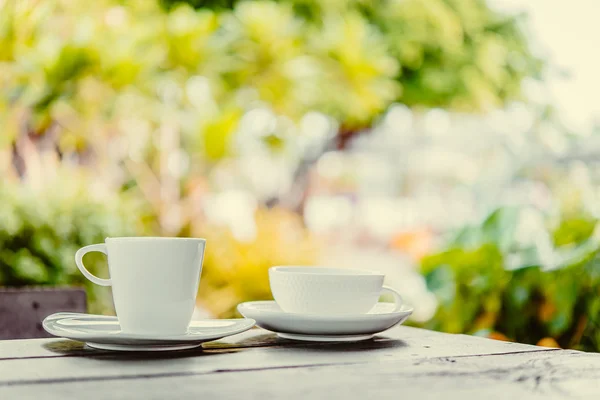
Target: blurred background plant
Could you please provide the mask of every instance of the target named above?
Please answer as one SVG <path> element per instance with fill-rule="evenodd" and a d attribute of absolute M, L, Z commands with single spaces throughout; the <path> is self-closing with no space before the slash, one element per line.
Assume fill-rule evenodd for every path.
<path fill-rule="evenodd" d="M 548 226 L 538 211 L 534 209 L 503 208 L 495 211 L 480 224 L 462 229 L 443 252 L 428 256 L 422 260 L 422 269 L 429 287 L 440 301 L 436 316 L 425 324 L 426 327 L 457 333 L 465 332 L 492 336 L 521 342 L 542 344 L 550 340 L 559 346 L 587 350 L 597 351 L 600 344 L 599 296 L 600 272 L 598 261 L 599 235 L 595 218 L 563 218 L 557 226 Z"/>
<path fill-rule="evenodd" d="M 26 286 L 49 285 L 55 286 L 86 285 L 91 312 L 104 312 L 113 308 L 110 292 L 107 288 L 94 285 L 83 277 L 73 262 L 74 253 L 85 244 L 101 242 L 108 236 L 128 236 L 143 231 L 138 213 L 131 213 L 139 205 L 126 194 L 110 192 L 99 186 L 84 185 L 85 178 L 57 170 L 51 170 L 53 174 L 45 174 L 43 182 L 33 182 L 36 178 L 30 173 L 27 186 L 3 181 L 0 188 L 0 286 Z M 100 257 L 91 257 L 85 262 L 91 272 L 106 276 L 105 261 Z"/>
<path fill-rule="evenodd" d="M 559 345 L 598 349 L 597 332 L 592 318 L 598 286 L 594 270 L 597 205 L 596 165 L 590 161 L 598 144 L 594 134 L 569 131 L 545 92 L 543 57 L 532 48 L 524 15 L 503 12 L 483 0 L 420 0 L 142 1 L 100 0 L 86 5 L 63 0 L 0 0 L 0 188 L 4 206 L 0 215 L 0 285 L 56 285 L 85 283 L 75 270 L 72 257 L 76 248 L 117 235 L 203 236 L 209 239 L 198 305 L 208 316 L 232 316 L 239 301 L 270 298 L 266 269 L 275 264 L 323 264 L 380 269 L 416 308 L 412 323 L 449 331 L 494 335 L 532 343 L 552 337 Z M 92 312 L 112 313 L 108 293 L 89 290 Z M 524 246 L 514 238 L 515 226 L 543 226 L 530 235 L 541 242 Z M 560 258 L 573 247 L 582 259 Z M 106 274 L 105 262 L 92 260 L 99 274 Z"/>

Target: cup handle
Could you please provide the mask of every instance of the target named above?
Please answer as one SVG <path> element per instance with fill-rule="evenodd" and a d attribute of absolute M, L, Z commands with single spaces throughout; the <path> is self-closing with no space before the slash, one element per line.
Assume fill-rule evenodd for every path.
<path fill-rule="evenodd" d="M 78 268 L 85 277 L 92 282 L 98 285 L 103 286 L 111 286 L 112 284 L 111 280 L 107 279 L 99 278 L 89 272 L 85 267 L 83 263 L 83 256 L 89 252 L 100 252 L 108 256 L 106 246 L 103 242 L 102 244 L 95 244 L 83 247 L 76 252 L 75 257 L 75 261 Z"/>
<path fill-rule="evenodd" d="M 381 291 L 382 295 L 383 293 L 387 293 L 391 294 L 394 298 L 394 302 L 395 306 L 394 312 L 398 312 L 401 309 L 404 302 L 402 297 L 400 293 L 388 286 L 383 286 Z"/>

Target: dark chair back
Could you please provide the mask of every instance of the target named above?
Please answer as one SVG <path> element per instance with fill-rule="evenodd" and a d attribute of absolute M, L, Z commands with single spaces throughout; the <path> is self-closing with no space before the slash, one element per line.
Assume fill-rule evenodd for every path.
<path fill-rule="evenodd" d="M 57 312 L 86 312 L 87 308 L 86 291 L 80 288 L 0 288 L 0 339 L 19 339 L 52 337 L 42 328 L 42 321 L 47 316 Z"/>

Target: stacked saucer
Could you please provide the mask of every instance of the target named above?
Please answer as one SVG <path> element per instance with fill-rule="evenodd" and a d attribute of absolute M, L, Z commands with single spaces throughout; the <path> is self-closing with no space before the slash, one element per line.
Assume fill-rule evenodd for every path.
<path fill-rule="evenodd" d="M 275 332 L 282 338 L 295 340 L 329 342 L 356 341 L 370 339 L 375 335 L 404 322 L 412 313 L 412 308 L 407 306 L 401 306 L 398 311 L 393 303 L 379 303 L 367 313 L 363 314 L 339 315 L 299 314 L 283 312 L 275 301 L 257 301 L 238 304 L 238 311 L 245 317 L 254 319 L 259 327 Z"/>
<path fill-rule="evenodd" d="M 117 317 L 74 313 L 56 313 L 46 318 L 43 322 L 44 329 L 51 334 L 56 336 L 84 342 L 89 346 L 97 349 L 119 351 L 169 351 L 191 349 L 199 346 L 203 343 L 246 331 L 254 326 L 255 321 L 251 319 L 230 319 L 191 321 L 186 332 L 179 334 L 133 334 L 122 331 Z"/>
<path fill-rule="evenodd" d="M 270 285 L 275 301 L 262 301 L 248 302 L 238 305 L 238 311 L 245 317 L 254 319 L 259 327 L 276 332 L 280 337 L 295 340 L 331 342 L 366 340 L 394 326 L 402 323 L 412 314 L 413 308 L 403 304 L 400 295 L 390 288 L 382 286 L 384 275 L 370 271 L 329 268 L 303 267 L 274 267 L 269 270 Z M 395 303 L 385 303 L 377 302 L 382 292 L 389 292 L 395 297 Z"/>

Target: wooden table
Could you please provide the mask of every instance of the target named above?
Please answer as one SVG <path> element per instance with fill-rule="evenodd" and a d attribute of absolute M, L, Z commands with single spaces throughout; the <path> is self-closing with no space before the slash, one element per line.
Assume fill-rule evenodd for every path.
<path fill-rule="evenodd" d="M 530 399 L 579 398 L 600 399 L 600 355 L 497 341 L 463 335 L 452 335 L 406 327 L 396 327 L 369 341 L 345 344 L 322 344 L 286 341 L 267 331 L 256 329 L 215 342 L 207 343 L 200 349 L 170 353 L 117 353 L 89 349 L 82 343 L 59 339 L 36 339 L 0 341 L 0 399 L 84 399 L 229 399 L 387 399 Z"/>

